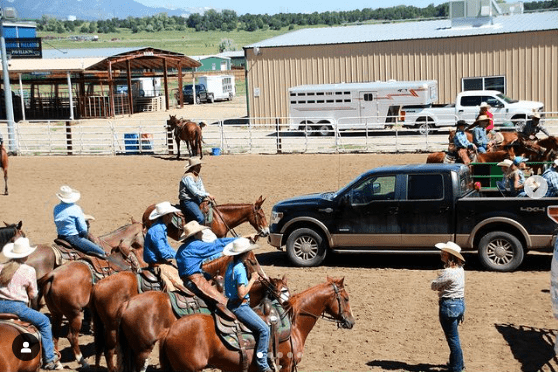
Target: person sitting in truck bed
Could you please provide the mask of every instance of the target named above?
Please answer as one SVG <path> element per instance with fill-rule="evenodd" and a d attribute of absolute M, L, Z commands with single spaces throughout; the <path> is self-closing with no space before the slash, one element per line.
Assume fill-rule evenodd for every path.
<path fill-rule="evenodd" d="M 467 128 L 467 123 L 463 120 L 459 120 L 456 124 L 457 130 L 454 139 L 454 143 L 458 156 L 465 165 L 471 164 L 471 161 L 467 150 L 472 149 L 476 151 L 477 149 L 476 145 L 468 141 L 465 131 L 466 126 Z"/>
<path fill-rule="evenodd" d="M 531 116 L 531 120 L 526 121 L 524 125 L 518 132 L 518 134 L 522 135 L 524 138 L 532 140 L 537 140 L 537 133 L 542 132 L 548 136 L 550 136 L 549 132 L 540 122 L 540 115 L 537 111 Z"/>
<path fill-rule="evenodd" d="M 487 151 L 491 151 L 493 144 L 488 138 L 487 133 L 487 128 L 490 123 L 490 118 L 485 115 L 480 115 L 477 119 L 473 125 L 475 126 L 472 131 L 473 137 L 473 142 L 477 147 L 478 152 L 482 153 L 486 153 Z"/>

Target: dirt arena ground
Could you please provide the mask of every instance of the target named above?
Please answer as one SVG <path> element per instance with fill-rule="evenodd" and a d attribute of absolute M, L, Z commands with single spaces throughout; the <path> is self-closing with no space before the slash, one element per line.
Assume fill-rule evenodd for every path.
<path fill-rule="evenodd" d="M 324 281 L 327 276 L 344 277 L 356 323 L 352 330 L 337 330 L 334 324 L 320 320 L 309 336 L 299 370 L 304 371 L 443 371 L 449 352 L 437 316 L 437 294 L 429 288 L 441 264 L 437 255 L 338 255 L 329 257 L 325 266 L 307 269 L 295 268 L 289 265 L 284 254 L 264 243 L 257 256 L 270 276 L 287 275 L 292 291 L 297 292 Z M 182 173 L 184 160 L 177 161 L 170 157 L 134 156 L 111 157 L 10 157 L 10 196 L 0 196 L 0 213 L 2 221 L 11 222 L 23 220 L 25 230 L 32 243 L 48 243 L 56 236 L 52 217 L 52 208 L 58 201 L 55 195 L 61 184 L 68 184 L 82 192 L 79 203 L 86 213 L 96 216 L 91 229 L 98 235 L 109 232 L 129 222 L 131 217 L 139 220 L 146 205 L 165 200 L 177 202 L 178 183 Z M 474 256 L 467 256 L 466 275 L 466 315 L 464 325 L 460 328 L 467 371 L 498 372 L 521 371 L 557 371 L 558 367 L 553 348 L 558 322 L 552 315 L 549 288 L 550 254 L 530 254 L 519 271 L 512 273 L 494 273 L 484 271 Z M 261 195 L 267 198 L 264 205 L 268 219 L 272 205 L 282 199 L 306 193 L 338 189 L 363 171 L 380 165 L 423 162 L 426 155 L 416 154 L 397 155 L 347 154 L 343 155 L 250 155 L 205 157 L 202 173 L 206 186 L 220 203 L 253 202 Z M 68 370 L 77 368 L 66 339 L 61 339 L 63 362 Z M 83 335 L 80 339 L 83 352 L 93 362 L 92 335 Z M 156 353 L 152 357 L 150 370 L 158 370 Z M 248 224 L 239 229 L 239 233 L 249 233 L 253 229 Z"/>

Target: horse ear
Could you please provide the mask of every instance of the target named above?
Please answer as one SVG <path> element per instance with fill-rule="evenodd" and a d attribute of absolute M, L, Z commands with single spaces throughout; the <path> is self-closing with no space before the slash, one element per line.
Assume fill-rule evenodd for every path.
<path fill-rule="evenodd" d="M 139 221 L 135 220 L 135 219 L 132 215 L 131 217 L 131 222 L 132 224 L 139 223 Z"/>
<path fill-rule="evenodd" d="M 5 226 L 6 226 L 10 225 L 4 221 L 3 222 Z"/>
<path fill-rule="evenodd" d="M 21 219 L 17 225 L 17 229 L 20 230 L 22 227 L 22 222 Z"/>
<path fill-rule="evenodd" d="M 286 286 L 287 284 L 287 278 L 286 274 L 284 274 L 281 280 Z"/>

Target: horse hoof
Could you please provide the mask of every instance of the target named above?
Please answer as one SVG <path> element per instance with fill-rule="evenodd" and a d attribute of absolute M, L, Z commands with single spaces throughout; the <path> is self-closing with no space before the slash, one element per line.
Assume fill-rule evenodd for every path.
<path fill-rule="evenodd" d="M 87 362 L 83 356 L 82 356 L 80 360 L 79 359 L 79 364 L 84 368 L 90 368 L 90 366 Z"/>

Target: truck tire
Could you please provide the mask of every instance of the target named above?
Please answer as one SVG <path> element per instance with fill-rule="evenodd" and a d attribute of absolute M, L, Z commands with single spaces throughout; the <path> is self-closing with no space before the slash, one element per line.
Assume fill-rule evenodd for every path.
<path fill-rule="evenodd" d="M 426 118 L 421 118 L 416 121 L 416 122 L 415 126 L 418 130 L 421 135 L 426 135 L 433 131 L 434 125 L 434 121 L 430 118 L 424 119 Z"/>
<path fill-rule="evenodd" d="M 479 259 L 483 266 L 494 271 L 507 272 L 515 270 L 522 263 L 524 256 L 524 250 L 522 244 L 514 235 L 500 231 L 495 231 L 487 234 L 480 240 L 478 250 Z"/>
<path fill-rule="evenodd" d="M 317 266 L 321 264 L 325 258 L 327 251 L 326 242 L 324 238 L 321 234 L 310 228 L 300 228 L 293 231 L 289 236 L 286 243 L 286 249 L 289 260 L 296 266 L 306 267 Z"/>
<path fill-rule="evenodd" d="M 213 95 L 209 95 L 208 94 L 207 99 L 209 103 L 213 103 L 214 101 L 214 97 Z"/>
<path fill-rule="evenodd" d="M 201 100 L 200 96 L 196 96 L 196 104 L 201 104 Z"/>

